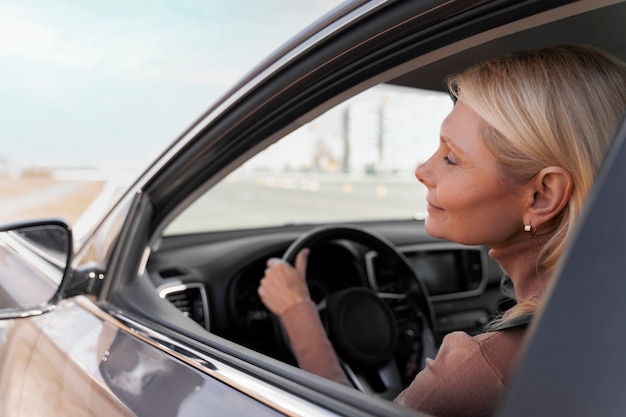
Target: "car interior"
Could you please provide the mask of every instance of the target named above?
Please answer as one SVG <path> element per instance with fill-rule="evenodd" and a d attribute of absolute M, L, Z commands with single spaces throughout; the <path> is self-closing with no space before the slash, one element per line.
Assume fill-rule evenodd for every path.
<path fill-rule="evenodd" d="M 210 333 L 288 364 L 296 364 L 278 322 L 262 304 L 257 291 L 268 258 L 275 257 L 293 261 L 298 250 L 308 246 L 311 250 L 307 279 L 311 294 L 323 317 L 341 316 L 344 321 L 329 324 L 329 335 L 348 371 L 355 374 L 353 380 L 362 390 L 389 398 L 407 386 L 422 366 L 427 349 L 424 332 L 432 331 L 434 350 L 445 335 L 453 331 L 481 332 L 486 324 L 513 305 L 514 299 L 500 266 L 488 256 L 488 246 L 465 246 L 431 237 L 424 229 L 425 188 L 412 175 L 417 164 L 426 160 L 438 144 L 438 127 L 453 104 L 445 90 L 445 76 L 477 62 L 515 50 L 548 46 L 564 43 L 582 43 L 595 46 L 626 60 L 626 45 L 622 22 L 626 21 L 626 2 L 580 2 L 566 7 L 568 16 L 554 20 L 546 13 L 484 32 L 400 64 L 364 82 L 305 123 L 295 119 L 282 135 L 263 145 L 267 148 L 229 171 L 219 183 L 205 182 L 172 209 L 167 220 L 154 227 L 145 268 L 147 277 L 159 297 Z M 350 328 L 350 312 L 332 312 L 346 303 L 347 289 L 366 288 L 383 303 L 362 301 L 368 311 L 383 315 L 392 312 L 385 322 L 392 328 L 386 340 L 386 357 L 364 358 L 339 338 Z M 385 331 L 364 326 L 352 332 L 379 335 Z M 397 375 L 392 387 L 386 380 L 389 374 Z"/>

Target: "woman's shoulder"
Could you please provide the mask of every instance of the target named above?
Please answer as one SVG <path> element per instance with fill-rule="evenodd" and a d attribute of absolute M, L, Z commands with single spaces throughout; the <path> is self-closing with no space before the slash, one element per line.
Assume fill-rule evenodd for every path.
<path fill-rule="evenodd" d="M 484 363 L 494 371 L 500 379 L 506 380 L 512 371 L 517 362 L 517 358 L 521 349 L 525 328 L 520 327 L 488 332 L 472 336 L 464 332 L 454 332 L 445 336 L 439 350 L 438 356 L 443 357 L 450 355 L 456 357 L 456 361 L 466 361 L 471 359 L 471 363 L 475 364 L 480 363 Z"/>
<path fill-rule="evenodd" d="M 518 351 L 521 347 L 526 331 L 526 326 L 521 326 L 517 327 L 512 327 L 500 330 L 492 331 L 476 335 L 470 338 L 486 353 L 503 354 L 514 353 L 510 351 Z"/>
<path fill-rule="evenodd" d="M 470 335 L 462 331 L 457 331 L 447 334 L 443 339 L 441 347 L 445 347 L 456 348 L 460 347 L 465 348 L 482 348 L 504 344 L 519 344 L 525 333 L 525 327 L 513 327 L 507 329 L 491 331 L 474 335 Z"/>
<path fill-rule="evenodd" d="M 523 336 L 523 329 L 517 328 L 472 335 L 460 331 L 449 333 L 444 338 L 435 359 L 428 359 L 426 368 L 420 372 L 411 385 L 396 399 L 398 403 L 436 415 L 485 415 L 491 412 L 495 403 L 504 390 L 508 379 L 514 367 Z"/>

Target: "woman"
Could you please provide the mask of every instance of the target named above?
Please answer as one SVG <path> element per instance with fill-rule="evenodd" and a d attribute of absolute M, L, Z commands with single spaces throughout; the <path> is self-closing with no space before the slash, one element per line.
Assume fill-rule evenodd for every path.
<path fill-rule="evenodd" d="M 560 46 L 546 49 L 520 52 L 474 66 L 450 78 L 447 84 L 456 104 L 441 126 L 439 148 L 429 160 L 417 167 L 415 175 L 428 189 L 426 229 L 432 236 L 469 245 L 490 245 L 490 257 L 498 261 L 513 283 L 517 304 L 492 324 L 488 332 L 472 337 L 462 332 L 453 332 L 445 337 L 437 354 L 395 400 L 400 404 L 437 416 L 484 416 L 492 413 L 514 369 L 526 327 L 516 325 L 521 318 L 531 316 L 541 303 L 541 297 L 572 233 L 585 199 L 626 108 L 626 68 L 622 62 L 600 51 L 581 46 Z M 300 367 L 341 383 L 348 384 L 311 301 L 305 279 L 307 249 L 297 256 L 295 269 L 278 259 L 270 259 L 259 289 L 259 295 L 269 310 L 282 319 Z"/>

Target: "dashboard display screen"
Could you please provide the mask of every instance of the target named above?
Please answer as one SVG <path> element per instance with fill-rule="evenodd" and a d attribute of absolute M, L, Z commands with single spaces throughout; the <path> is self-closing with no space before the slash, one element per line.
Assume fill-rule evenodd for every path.
<path fill-rule="evenodd" d="M 430 295 L 436 295 L 449 294 L 467 291 L 467 287 L 460 273 L 458 267 L 459 263 L 456 255 L 456 251 L 434 251 L 430 252 L 422 252 L 410 254 L 408 256 L 418 277 L 423 281 Z"/>

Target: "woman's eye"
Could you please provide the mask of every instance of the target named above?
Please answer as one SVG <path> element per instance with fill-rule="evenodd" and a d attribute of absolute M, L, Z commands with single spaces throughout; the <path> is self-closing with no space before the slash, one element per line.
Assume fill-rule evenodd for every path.
<path fill-rule="evenodd" d="M 445 163 L 449 165 L 457 165 L 458 161 L 457 163 L 456 159 L 450 154 L 443 157 Z"/>

